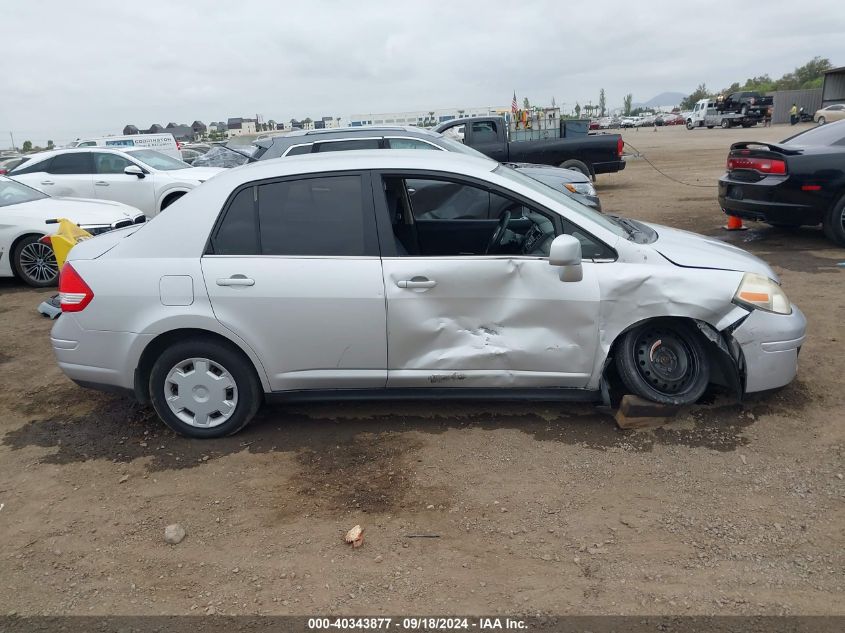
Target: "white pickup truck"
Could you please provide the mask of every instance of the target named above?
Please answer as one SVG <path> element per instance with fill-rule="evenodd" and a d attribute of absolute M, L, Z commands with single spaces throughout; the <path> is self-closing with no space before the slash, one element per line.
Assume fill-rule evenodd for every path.
<path fill-rule="evenodd" d="M 750 111 L 745 114 L 719 110 L 716 99 L 703 99 L 696 102 L 694 109 L 686 116 L 686 126 L 689 131 L 699 127 L 706 127 L 710 129 L 717 126 L 726 129 L 740 125 L 744 127 L 752 127 L 762 120 L 763 116 L 760 111 Z"/>

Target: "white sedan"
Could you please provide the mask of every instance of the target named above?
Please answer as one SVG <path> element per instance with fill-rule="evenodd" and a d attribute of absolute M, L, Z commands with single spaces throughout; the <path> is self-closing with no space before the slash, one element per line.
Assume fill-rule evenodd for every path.
<path fill-rule="evenodd" d="M 54 232 L 45 221 L 53 219 L 68 218 L 93 234 L 144 222 L 146 218 L 139 210 L 120 203 L 101 200 L 90 200 L 53 198 L 37 190 L 0 175 L 0 277 L 15 276 L 32 286 L 41 287 L 55 285 L 58 277 L 58 268 L 50 246 L 39 241 L 44 235 Z"/>
<path fill-rule="evenodd" d="M 149 217 L 153 217 L 186 193 L 220 172 L 222 168 L 193 168 L 185 162 L 151 149 L 132 149 L 120 150 L 97 147 L 57 150 L 35 154 L 7 174 L 12 178 L 52 195 L 81 198 L 95 198 L 120 202 L 140 209 Z"/>

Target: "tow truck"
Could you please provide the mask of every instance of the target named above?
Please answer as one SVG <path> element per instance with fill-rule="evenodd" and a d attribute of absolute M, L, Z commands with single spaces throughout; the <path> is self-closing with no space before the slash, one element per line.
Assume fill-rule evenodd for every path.
<path fill-rule="evenodd" d="M 711 129 L 717 126 L 726 129 L 736 126 L 741 126 L 746 128 L 754 126 L 761 121 L 763 117 L 762 112 L 755 110 L 747 111 L 746 114 L 726 111 L 720 111 L 718 102 L 714 99 L 702 99 L 697 102 L 694 108 L 686 118 L 686 126 L 689 131 L 699 127 L 705 127 Z"/>

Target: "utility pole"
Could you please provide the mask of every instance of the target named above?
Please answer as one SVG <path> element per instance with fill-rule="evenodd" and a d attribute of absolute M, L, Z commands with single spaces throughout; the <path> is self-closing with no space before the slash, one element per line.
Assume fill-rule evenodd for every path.
<path fill-rule="evenodd" d="M 10 130 L 10 136 L 12 144 L 12 149 L 15 150 L 16 150 L 16 146 L 14 140 L 12 132 Z"/>

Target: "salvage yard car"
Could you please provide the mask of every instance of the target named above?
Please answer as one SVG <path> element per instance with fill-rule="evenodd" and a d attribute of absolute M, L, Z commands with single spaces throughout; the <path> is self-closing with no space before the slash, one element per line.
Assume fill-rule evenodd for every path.
<path fill-rule="evenodd" d="M 778 227 L 791 227 L 821 225 L 827 238 L 841 246 L 845 246 L 845 120 L 807 130 L 778 143 L 742 142 L 731 145 L 727 161 L 727 172 L 720 178 L 718 198 L 721 207 L 726 214 L 748 220 L 759 220 Z"/>
<path fill-rule="evenodd" d="M 438 150 L 461 153 L 484 158 L 484 154 L 440 133 L 411 126 L 366 126 L 322 130 L 296 131 L 285 135 L 257 139 L 254 144 L 255 149 L 250 159 L 244 158 L 243 162 L 262 160 L 313 153 L 373 149 L 393 149 Z M 583 204 L 601 210 L 599 198 L 589 176 L 578 170 L 525 163 L 504 163 L 509 166 L 562 191 Z"/>
<path fill-rule="evenodd" d="M 133 149 L 119 150 L 95 147 L 91 148 L 56 150 L 30 155 L 28 161 L 10 171 L 10 177 L 55 196 L 104 199 L 125 203 L 141 210 L 149 217 L 153 217 L 189 191 L 222 170 L 218 168 L 194 168 L 180 160 L 152 149 Z"/>
<path fill-rule="evenodd" d="M 745 394 L 782 386 L 794 379 L 805 329 L 804 315 L 787 298 L 769 265 L 736 247 L 670 228 L 603 216 L 560 192 L 497 162 L 456 153 L 397 150 L 334 152 L 252 164 L 223 173 L 179 200 L 173 210 L 142 226 L 114 231 L 75 246 L 62 272 L 59 286 L 63 314 L 52 329 L 51 340 L 61 370 L 81 386 L 125 391 L 153 407 L 164 422 L 179 433 L 202 439 L 236 433 L 251 419 L 265 398 L 320 399 L 415 397 L 605 401 L 611 385 L 620 379 L 627 390 L 657 402 L 686 404 L 697 401 L 712 382 Z"/>
<path fill-rule="evenodd" d="M 55 285 L 58 279 L 59 272 L 51 246 L 39 240 L 50 232 L 46 221 L 60 218 L 70 219 L 94 235 L 120 227 L 143 223 L 146 218 L 139 210 L 122 204 L 108 201 L 55 198 L 6 177 L 0 176 L 0 277 L 14 276 L 33 287 L 45 287 Z"/>

